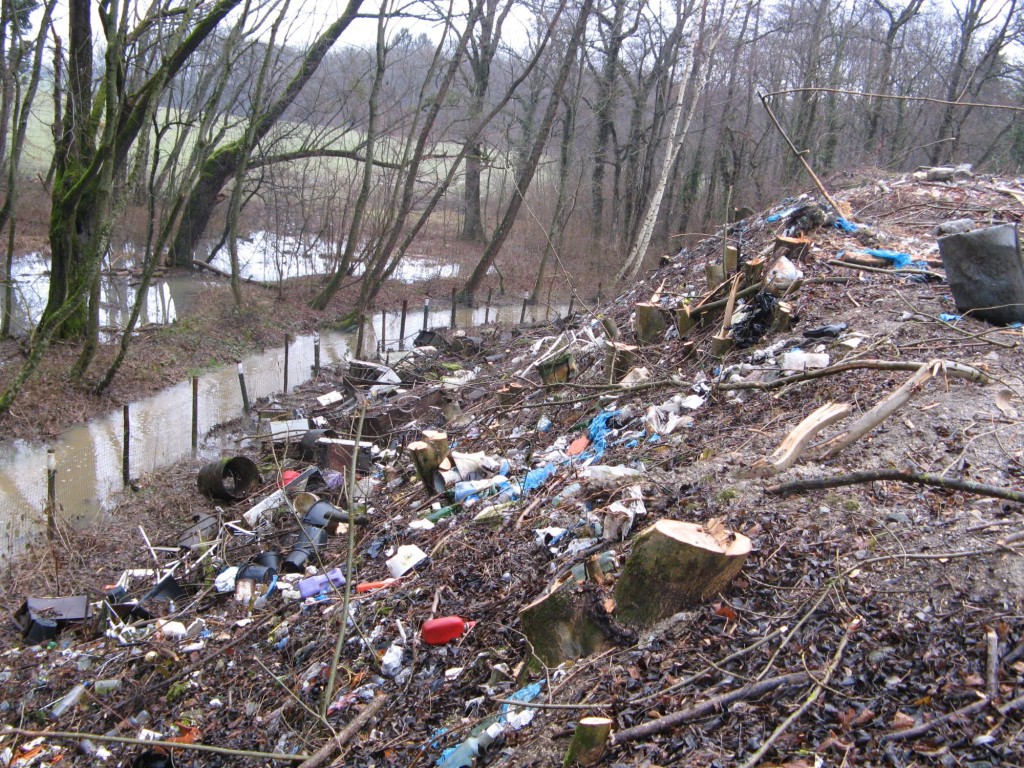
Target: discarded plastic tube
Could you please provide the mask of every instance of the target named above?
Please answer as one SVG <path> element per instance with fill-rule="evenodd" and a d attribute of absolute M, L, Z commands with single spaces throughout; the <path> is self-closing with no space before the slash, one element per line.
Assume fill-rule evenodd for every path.
<path fill-rule="evenodd" d="M 398 582 L 400 580 L 393 578 L 389 578 L 381 581 L 367 582 L 359 583 L 356 587 L 356 593 L 365 593 L 388 587 Z"/>
<path fill-rule="evenodd" d="M 430 645 L 443 645 L 461 636 L 475 625 L 476 621 L 468 621 L 458 616 L 447 616 L 426 621 L 421 628 L 421 636 L 424 642 Z"/>

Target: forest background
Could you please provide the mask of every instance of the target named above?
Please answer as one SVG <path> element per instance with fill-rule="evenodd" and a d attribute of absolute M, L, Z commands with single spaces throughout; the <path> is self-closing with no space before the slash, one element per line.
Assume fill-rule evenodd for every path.
<path fill-rule="evenodd" d="M 807 185 L 785 135 L 831 186 L 858 182 L 868 174 L 968 162 L 979 172 L 1020 173 L 1024 158 L 1024 24 L 1020 0 L 783 0 L 776 2 L 725 0 L 472 0 L 446 3 L 351 0 L 332 17 L 310 0 L 69 0 L 1 0 L 0 13 L 0 242 L 5 242 L 1 339 L 9 338 L 17 284 L 10 278 L 15 257 L 36 244 L 51 257 L 48 304 L 32 334 L 18 341 L 17 373 L 5 375 L 0 412 L 7 412 L 56 340 L 76 345 L 69 378 L 101 393 L 110 387 L 132 343 L 141 301 L 115 340 L 99 333 L 100 275 L 129 254 L 141 298 L 158 268 L 190 268 L 224 250 L 230 257 L 234 303 L 243 311 L 237 240 L 254 229 L 269 229 L 331 254 L 329 273 L 318 279 L 309 304 L 322 311 L 345 289 L 345 314 L 353 318 L 372 309 L 387 281 L 413 250 L 438 237 L 473 246 L 460 298 L 473 303 L 484 284 L 527 288 L 535 299 L 556 278 L 571 291 L 634 278 L 648 254 L 679 250 L 686 237 L 712 231 L 745 205 L 757 208 Z"/>

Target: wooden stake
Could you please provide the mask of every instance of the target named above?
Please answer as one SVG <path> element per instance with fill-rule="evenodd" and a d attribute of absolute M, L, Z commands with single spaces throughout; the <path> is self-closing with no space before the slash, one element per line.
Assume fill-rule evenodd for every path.
<path fill-rule="evenodd" d="M 403 299 L 401 312 L 399 338 L 399 351 L 403 351 L 405 346 L 406 325 L 408 309 L 408 299 Z"/>
<path fill-rule="evenodd" d="M 197 453 L 198 441 L 198 409 L 199 377 L 192 377 L 192 412 L 191 441 L 192 453 L 194 457 Z"/>
<path fill-rule="evenodd" d="M 289 357 L 290 337 L 287 332 L 284 337 L 284 364 L 283 387 L 284 394 L 287 394 L 289 385 L 288 377 L 289 371 Z"/>
<path fill-rule="evenodd" d="M 129 486 L 130 482 L 130 419 L 129 404 L 123 405 L 123 429 L 122 462 L 122 478 L 124 486 Z"/>

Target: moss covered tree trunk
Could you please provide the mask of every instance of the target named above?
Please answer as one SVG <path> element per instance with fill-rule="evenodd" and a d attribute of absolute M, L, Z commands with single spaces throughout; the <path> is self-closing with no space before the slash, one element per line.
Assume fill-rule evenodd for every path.
<path fill-rule="evenodd" d="M 237 171 L 241 162 L 248 156 L 247 147 L 255 148 L 276 124 L 317 70 L 331 48 L 356 17 L 363 0 L 349 0 L 342 14 L 317 38 L 306 52 L 295 74 L 279 98 L 251 116 L 245 137 L 234 141 L 215 151 L 206 159 L 196 182 L 190 191 L 177 234 L 171 247 L 171 259 L 176 266 L 191 266 L 197 245 L 208 224 L 220 192 L 224 185 Z"/>

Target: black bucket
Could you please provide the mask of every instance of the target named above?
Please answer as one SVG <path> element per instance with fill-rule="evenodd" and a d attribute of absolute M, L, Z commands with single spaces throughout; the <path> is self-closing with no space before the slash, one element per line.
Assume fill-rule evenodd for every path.
<path fill-rule="evenodd" d="M 201 491 L 212 498 L 229 501 L 235 501 L 247 498 L 261 479 L 257 465 L 249 458 L 242 456 L 226 458 L 204 465 L 198 475 L 197 482 Z"/>

